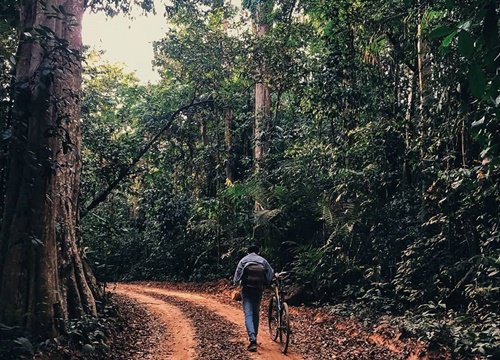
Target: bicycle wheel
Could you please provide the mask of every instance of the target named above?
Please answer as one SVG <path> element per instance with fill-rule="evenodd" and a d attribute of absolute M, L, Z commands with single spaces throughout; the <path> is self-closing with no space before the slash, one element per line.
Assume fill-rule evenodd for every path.
<path fill-rule="evenodd" d="M 271 339 L 275 342 L 278 337 L 279 331 L 279 315 L 278 311 L 277 300 L 275 296 L 273 296 L 270 300 L 268 308 L 268 319 L 269 331 Z"/>
<path fill-rule="evenodd" d="M 289 309 L 287 304 L 286 303 L 282 303 L 283 308 L 282 311 L 281 318 L 279 335 L 280 339 L 281 350 L 283 354 L 286 354 L 289 346 L 291 332 L 290 323 Z"/>

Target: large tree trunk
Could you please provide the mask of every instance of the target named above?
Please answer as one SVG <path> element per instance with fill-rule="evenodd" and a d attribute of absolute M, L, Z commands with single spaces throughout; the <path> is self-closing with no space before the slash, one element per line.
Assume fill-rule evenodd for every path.
<path fill-rule="evenodd" d="M 83 13 L 83 1 L 73 0 L 46 0 L 43 5 L 41 1 L 26 0 L 21 7 L 21 33 L 16 71 L 15 105 L 13 117 L 14 138 L 11 145 L 9 170 L 0 242 L 0 323 L 18 326 L 34 335 L 45 337 L 53 336 L 61 332 L 67 319 L 96 314 L 96 304 L 86 276 L 78 248 L 76 235 L 80 173 L 80 98 L 81 76 L 81 21 Z M 31 29 L 33 35 L 29 37 L 25 33 Z"/>

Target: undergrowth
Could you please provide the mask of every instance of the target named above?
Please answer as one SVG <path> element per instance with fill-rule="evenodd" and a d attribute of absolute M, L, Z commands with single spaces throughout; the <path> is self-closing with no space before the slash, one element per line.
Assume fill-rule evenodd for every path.
<path fill-rule="evenodd" d="M 64 334 L 60 336 L 40 341 L 23 333 L 17 328 L 0 324 L 0 359 L 4 360 L 33 359 L 31 358 L 56 360 L 61 359 L 107 359 L 108 352 L 110 348 L 107 343 L 119 325 L 119 316 L 116 306 L 107 298 L 100 306 L 98 317 L 86 316 L 82 318 L 69 320 L 66 327 Z"/>

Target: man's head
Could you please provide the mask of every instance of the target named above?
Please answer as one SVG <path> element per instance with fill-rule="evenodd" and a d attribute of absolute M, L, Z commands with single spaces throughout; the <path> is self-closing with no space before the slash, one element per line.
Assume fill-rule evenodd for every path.
<path fill-rule="evenodd" d="M 254 244 L 253 244 L 248 247 L 248 251 L 249 255 L 251 253 L 259 254 L 260 250 L 259 246 Z"/>

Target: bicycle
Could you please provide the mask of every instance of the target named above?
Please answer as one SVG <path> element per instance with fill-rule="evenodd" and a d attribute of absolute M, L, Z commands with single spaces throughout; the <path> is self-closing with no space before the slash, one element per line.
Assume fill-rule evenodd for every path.
<path fill-rule="evenodd" d="M 285 272 L 281 272 L 275 276 L 273 284 L 273 291 L 274 293 L 270 300 L 268 310 L 268 320 L 270 336 L 273 341 L 275 341 L 279 338 L 280 345 L 282 353 L 286 355 L 289 345 L 291 332 L 289 309 L 288 305 L 284 300 L 285 292 L 281 279 Z"/>

